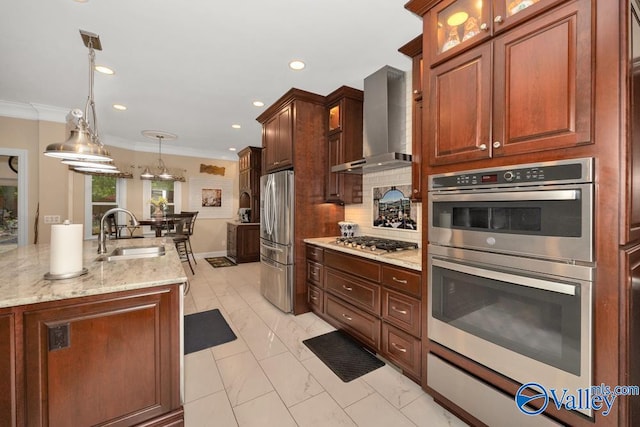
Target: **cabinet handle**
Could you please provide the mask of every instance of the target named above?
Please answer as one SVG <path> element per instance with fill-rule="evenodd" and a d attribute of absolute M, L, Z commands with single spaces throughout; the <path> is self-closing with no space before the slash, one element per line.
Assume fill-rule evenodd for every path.
<path fill-rule="evenodd" d="M 393 342 L 390 344 L 396 349 L 401 352 L 406 353 L 407 351 L 407 349 Z"/>
<path fill-rule="evenodd" d="M 420 92 L 416 89 L 414 89 L 413 92 L 413 94 L 417 94 Z"/>
<path fill-rule="evenodd" d="M 495 148 L 499 148 L 501 147 L 501 143 L 500 141 L 497 141 L 493 142 L 493 147 Z"/>
<path fill-rule="evenodd" d="M 317 276 L 317 271 L 311 271 L 311 275 L 313 276 Z"/>
<path fill-rule="evenodd" d="M 342 285 L 342 288 L 347 291 L 351 291 L 354 289 L 351 287 L 347 287 L 346 285 Z"/>
<path fill-rule="evenodd" d="M 483 23 L 480 25 L 480 29 L 486 32 L 489 31 L 489 25 L 488 27 L 487 23 Z"/>
<path fill-rule="evenodd" d="M 502 16 L 501 15 L 497 15 L 494 19 L 495 24 L 496 23 L 500 23 L 504 22 L 504 20 Z"/>
<path fill-rule="evenodd" d="M 343 313 L 342 316 L 343 317 L 347 320 L 350 321 L 354 320 L 352 319 L 353 318 L 349 316 Z"/>
<path fill-rule="evenodd" d="M 418 189 L 414 189 L 413 192 L 415 193 L 419 193 L 419 190 Z"/>
<path fill-rule="evenodd" d="M 487 145 L 485 144 L 480 144 L 479 147 L 480 150 L 483 151 L 487 150 Z"/>
<path fill-rule="evenodd" d="M 392 310 L 404 315 L 408 314 L 406 310 L 401 310 L 395 307 L 396 306 L 391 306 L 391 308 Z"/>
<path fill-rule="evenodd" d="M 407 284 L 407 280 L 403 279 L 397 279 L 394 275 L 392 278 L 393 281 L 403 284 Z"/>
<path fill-rule="evenodd" d="M 317 301 L 318 299 L 318 297 L 313 296 L 309 297 L 314 301 Z"/>

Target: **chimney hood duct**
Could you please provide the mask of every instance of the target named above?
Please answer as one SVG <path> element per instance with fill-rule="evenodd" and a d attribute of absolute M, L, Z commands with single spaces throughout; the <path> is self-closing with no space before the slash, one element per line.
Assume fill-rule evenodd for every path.
<path fill-rule="evenodd" d="M 406 99 L 405 72 L 389 66 L 385 66 L 364 79 L 363 130 L 363 159 L 333 166 L 331 172 L 354 173 L 359 174 L 411 166 L 411 155 L 406 153 Z"/>

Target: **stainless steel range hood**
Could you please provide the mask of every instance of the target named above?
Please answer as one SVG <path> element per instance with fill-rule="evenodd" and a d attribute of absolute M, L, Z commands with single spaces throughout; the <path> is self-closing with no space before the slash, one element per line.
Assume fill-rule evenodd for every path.
<path fill-rule="evenodd" d="M 364 79 L 364 112 L 363 159 L 333 166 L 331 172 L 354 173 L 360 174 L 404 167 L 411 165 L 411 155 L 406 153 L 406 99 L 405 72 L 389 66 L 385 66 Z"/>

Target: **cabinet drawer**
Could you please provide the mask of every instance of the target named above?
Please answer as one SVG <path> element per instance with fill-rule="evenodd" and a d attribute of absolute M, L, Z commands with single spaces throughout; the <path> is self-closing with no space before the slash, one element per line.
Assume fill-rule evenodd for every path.
<path fill-rule="evenodd" d="M 324 304 L 323 300 L 324 298 L 324 292 L 320 289 L 312 284 L 308 283 L 308 288 L 307 301 L 309 306 L 312 311 L 319 313 L 323 313 Z"/>
<path fill-rule="evenodd" d="M 325 266 L 330 267 L 376 282 L 380 282 L 381 276 L 379 264 L 361 257 L 353 256 L 335 251 L 327 250 L 324 255 L 324 262 Z"/>
<path fill-rule="evenodd" d="M 324 251 L 323 248 L 316 246 L 310 245 L 306 245 L 306 258 L 315 261 L 319 263 L 323 263 L 323 255 Z"/>
<path fill-rule="evenodd" d="M 343 302 L 328 293 L 326 299 L 326 314 L 341 325 L 364 343 L 374 348 L 378 348 L 380 335 L 380 320 L 376 317 L 362 311 L 350 305 Z"/>
<path fill-rule="evenodd" d="M 323 266 L 319 263 L 307 260 L 307 281 L 308 281 L 319 287 L 323 287 Z"/>
<path fill-rule="evenodd" d="M 382 327 L 382 346 L 381 350 L 384 356 L 401 367 L 408 373 L 420 379 L 421 369 L 421 341 L 410 335 L 394 327 L 383 322 Z"/>
<path fill-rule="evenodd" d="M 382 289 L 382 319 L 396 326 L 417 337 L 420 337 L 421 325 L 421 301 L 399 293 L 385 289 Z"/>
<path fill-rule="evenodd" d="M 329 268 L 325 268 L 324 286 L 326 290 L 331 292 L 337 295 L 360 308 L 370 311 L 377 315 L 380 315 L 380 286 L 359 279 L 341 272 Z"/>
<path fill-rule="evenodd" d="M 384 285 L 417 297 L 421 298 L 421 275 L 420 273 L 400 268 L 383 265 L 382 268 L 382 282 Z"/>

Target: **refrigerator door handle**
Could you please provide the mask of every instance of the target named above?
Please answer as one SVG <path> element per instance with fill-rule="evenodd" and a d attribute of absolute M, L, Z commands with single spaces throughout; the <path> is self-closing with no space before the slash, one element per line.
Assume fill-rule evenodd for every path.
<path fill-rule="evenodd" d="M 275 263 L 267 258 L 263 257 L 262 258 L 261 260 L 264 265 L 269 267 L 273 269 L 276 269 L 280 271 L 283 271 L 284 269 L 280 267 Z"/>
<path fill-rule="evenodd" d="M 261 243 L 261 246 L 270 250 L 272 250 L 283 253 L 284 251 L 283 249 L 275 247 L 276 246 L 266 245 L 268 244 Z"/>

